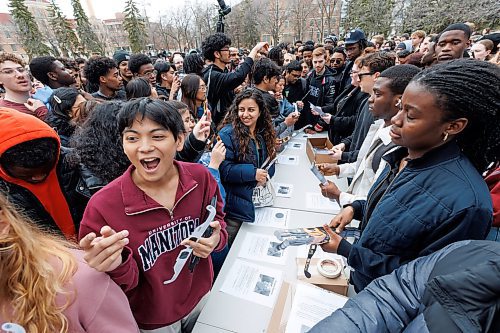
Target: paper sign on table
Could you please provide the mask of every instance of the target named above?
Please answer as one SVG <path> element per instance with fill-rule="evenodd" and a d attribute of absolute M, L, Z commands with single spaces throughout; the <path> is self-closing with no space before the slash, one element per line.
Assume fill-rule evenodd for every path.
<path fill-rule="evenodd" d="M 276 252 L 274 248 L 280 243 L 274 235 L 270 235 L 253 233 L 247 232 L 243 241 L 240 245 L 240 250 L 238 256 L 239 257 L 259 261 L 269 262 L 274 264 L 285 265 L 289 251 L 280 250 Z"/>
<path fill-rule="evenodd" d="M 240 298 L 271 308 L 273 307 L 282 285 L 282 272 L 278 270 L 273 269 L 263 266 L 250 263 L 240 259 L 236 259 L 224 281 L 220 291 L 231 295 Z"/>
<path fill-rule="evenodd" d="M 287 228 L 290 213 L 290 209 L 286 209 L 274 208 L 267 207 L 265 208 L 257 208 L 255 211 L 255 219 L 254 223 L 250 223 L 249 225 L 261 226 L 277 228 Z"/>
<path fill-rule="evenodd" d="M 285 332 L 288 333 L 306 333 L 317 323 L 328 316 L 337 309 L 343 307 L 348 298 L 305 283 L 297 283 L 294 296 L 291 310 Z M 331 331 L 335 331 L 333 327 Z"/>
<path fill-rule="evenodd" d="M 306 203 L 307 207 L 311 209 L 324 210 L 335 210 L 339 211 L 340 207 L 336 201 L 333 201 L 321 195 L 321 193 L 306 193 Z"/>
<path fill-rule="evenodd" d="M 299 163 L 299 157 L 295 155 L 280 155 L 278 158 L 278 164 L 287 165 L 298 165 Z"/>
<path fill-rule="evenodd" d="M 303 143 L 299 142 L 290 142 L 289 144 L 288 142 L 287 148 L 297 150 L 299 150 L 303 149 Z"/>
<path fill-rule="evenodd" d="M 278 183 L 274 183 L 274 186 L 277 198 L 278 197 L 283 197 L 290 198 L 292 195 L 293 189 L 293 185 L 291 184 Z"/>

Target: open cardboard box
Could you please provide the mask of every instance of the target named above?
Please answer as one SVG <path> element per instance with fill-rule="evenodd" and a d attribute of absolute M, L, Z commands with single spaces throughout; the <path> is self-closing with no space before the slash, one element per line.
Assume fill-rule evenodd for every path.
<path fill-rule="evenodd" d="M 308 271 L 311 273 L 311 277 L 307 278 L 304 274 L 303 270 L 305 266 L 306 258 L 297 258 L 297 270 L 298 268 L 297 279 L 300 281 L 307 282 L 315 285 L 322 288 L 336 293 L 342 295 L 347 296 L 348 291 L 349 283 L 345 276 L 345 269 L 338 278 L 328 278 L 321 275 L 317 269 L 317 263 L 322 259 L 316 258 L 312 258 Z"/>
<path fill-rule="evenodd" d="M 316 138 L 312 137 L 307 139 L 306 148 L 306 153 L 311 163 L 317 163 L 315 164 L 324 163 L 337 163 L 337 160 L 333 159 L 332 155 L 325 152 L 333 148 L 333 144 L 326 137 L 320 138 Z M 315 149 L 324 150 L 324 152 L 322 153 L 315 152 Z"/>
<path fill-rule="evenodd" d="M 300 282 L 293 284 L 287 282 L 283 282 L 278 298 L 274 307 L 270 321 L 266 330 L 267 333 L 285 333 L 290 316 L 292 311 L 292 307 L 295 295 L 297 283 L 304 283 Z M 344 298 L 344 296 L 340 296 L 338 297 Z"/>

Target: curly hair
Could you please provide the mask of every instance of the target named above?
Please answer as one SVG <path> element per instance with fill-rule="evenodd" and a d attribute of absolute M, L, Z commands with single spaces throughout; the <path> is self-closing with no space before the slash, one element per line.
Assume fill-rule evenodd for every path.
<path fill-rule="evenodd" d="M 233 126 L 235 136 L 239 144 L 239 157 L 241 161 L 246 161 L 250 154 L 250 150 L 249 146 L 251 138 L 250 135 L 249 128 L 242 123 L 238 114 L 238 108 L 240 103 L 245 99 L 253 99 L 259 108 L 260 114 L 256 126 L 256 132 L 262 135 L 266 146 L 267 156 L 273 159 L 276 157 L 276 136 L 271 115 L 264 101 L 264 98 L 261 92 L 257 89 L 249 88 L 237 95 L 226 116 L 220 128 L 224 127 L 225 125 L 230 124 Z"/>
<path fill-rule="evenodd" d="M 69 249 L 75 249 L 76 245 L 38 229 L 35 223 L 30 222 L 13 208 L 4 196 L 0 194 L 0 209 L 2 213 L 2 220 L 9 225 L 8 233 L 0 238 L 0 281 L 3 287 L 2 300 L 8 305 L 11 315 L 10 320 L 24 327 L 27 332 L 34 333 L 54 332 L 65 333 L 69 332 L 69 323 L 63 312 L 74 302 L 75 292 L 71 291 L 65 291 L 65 287 L 71 280 L 77 270 L 76 260 Z M 66 302 L 62 305 L 58 305 L 55 298 L 59 295 L 63 295 Z"/>
<path fill-rule="evenodd" d="M 31 74 L 39 81 L 45 85 L 49 84 L 50 80 L 47 73 L 54 70 L 54 63 L 56 60 L 56 58 L 49 56 L 41 56 L 35 58 L 30 62 L 29 66 Z"/>
<path fill-rule="evenodd" d="M 116 68 L 116 63 L 112 59 L 105 57 L 98 57 L 94 58 L 91 58 L 86 64 L 84 68 L 84 74 L 88 82 L 95 85 L 99 85 L 99 80 L 101 76 L 106 76 L 111 69 Z"/>
<path fill-rule="evenodd" d="M 146 55 L 142 54 L 138 53 L 140 54 L 132 54 L 128 62 L 128 67 L 130 70 L 134 75 L 138 74 L 141 67 L 142 66 L 146 64 L 152 64 L 152 60 Z"/>
<path fill-rule="evenodd" d="M 223 33 L 216 33 L 209 36 L 202 42 L 202 49 L 203 57 L 211 61 L 215 61 L 215 57 L 214 53 L 220 50 L 226 46 L 231 46 L 231 40 L 228 36 Z"/>
<path fill-rule="evenodd" d="M 84 164 L 95 176 L 108 183 L 124 173 L 130 164 L 128 159 L 123 151 L 122 145 L 121 134 L 118 128 L 117 116 L 122 107 L 122 103 L 118 102 L 105 102 L 107 103 L 98 104 L 83 124 L 81 128 L 77 129 L 71 139 L 70 144 L 74 149 L 67 158 L 73 165 Z"/>
<path fill-rule="evenodd" d="M 16 63 L 24 67 L 26 65 L 24 61 L 19 57 L 11 53 L 2 52 L 1 54 L 0 52 L 0 64 L 5 63 L 3 62 L 10 61 Z"/>
<path fill-rule="evenodd" d="M 271 60 L 267 58 L 262 58 L 255 62 L 252 71 L 252 77 L 254 84 L 260 84 L 266 77 L 269 79 L 279 76 L 281 74 L 281 70 L 276 63 Z"/>
<path fill-rule="evenodd" d="M 15 145 L 5 151 L 0 157 L 0 166 L 8 173 L 12 175 L 12 168 L 17 166 L 30 169 L 34 169 L 56 164 L 59 154 L 59 142 L 54 138 L 45 137 L 26 141 Z"/>
<path fill-rule="evenodd" d="M 464 130 L 456 136 L 456 141 L 464 153 L 481 173 L 492 163 L 499 161 L 500 155 L 500 121 L 499 117 L 500 105 L 500 92 L 498 88 L 500 81 L 500 68 L 491 63 L 472 59 L 459 59 L 435 65 L 421 72 L 415 76 L 411 83 L 418 85 L 435 96 L 436 103 L 443 111 L 443 121 L 450 121 L 461 118 L 466 118 L 468 122 Z"/>

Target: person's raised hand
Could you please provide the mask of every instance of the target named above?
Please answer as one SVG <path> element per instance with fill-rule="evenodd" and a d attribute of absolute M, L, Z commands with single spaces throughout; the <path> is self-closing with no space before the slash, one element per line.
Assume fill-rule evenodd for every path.
<path fill-rule="evenodd" d="M 330 124 L 332 116 L 331 114 L 325 113 L 322 117 L 321 115 L 321 119 L 324 121 L 326 122 L 324 123 Z"/>
<path fill-rule="evenodd" d="M 27 109 L 32 112 L 34 112 L 39 108 L 45 106 L 45 104 L 41 101 L 37 99 L 32 98 L 28 98 L 27 102 L 25 103 L 24 104 Z"/>
<path fill-rule="evenodd" d="M 329 242 L 321 245 L 322 249 L 326 252 L 333 253 L 337 253 L 342 237 L 334 232 L 327 224 L 323 225 L 324 230 L 326 231 L 330 238 Z"/>
<path fill-rule="evenodd" d="M 209 165 L 209 167 L 214 169 L 218 169 L 220 165 L 225 159 L 226 153 L 226 149 L 224 144 L 222 141 L 218 141 L 214 146 L 211 153 L 211 157 Z"/>
<path fill-rule="evenodd" d="M 267 181 L 268 172 L 266 170 L 262 169 L 257 169 L 256 172 L 255 180 L 261 185 Z"/>
<path fill-rule="evenodd" d="M 338 233 L 342 232 L 347 225 L 353 220 L 354 214 L 354 210 L 352 206 L 348 206 L 344 208 L 330 221 L 330 226 L 336 229 L 335 231 Z"/>
<path fill-rule="evenodd" d="M 338 175 L 340 170 L 340 169 L 338 165 L 333 163 L 321 163 L 317 165 L 318 168 L 321 173 L 326 176 Z"/>
<path fill-rule="evenodd" d="M 221 226 L 219 221 L 213 221 L 209 224 L 213 229 L 211 236 L 207 238 L 202 237 L 196 242 L 192 240 L 188 239 L 184 239 L 181 243 L 181 245 L 188 246 L 193 248 L 192 254 L 198 257 L 202 258 L 206 258 L 210 255 L 220 242 L 220 236 Z"/>
<path fill-rule="evenodd" d="M 319 185 L 321 189 L 321 194 L 325 197 L 329 198 L 330 199 L 334 199 L 338 200 L 341 192 L 337 186 L 332 182 L 328 180 L 328 184 L 327 185 L 319 184 Z"/>
<path fill-rule="evenodd" d="M 208 138 L 210 134 L 211 127 L 211 115 L 210 111 L 207 110 L 206 112 L 201 118 L 195 125 L 193 129 L 193 134 L 197 140 L 205 142 Z"/>
<path fill-rule="evenodd" d="M 287 116 L 284 121 L 284 123 L 288 126 L 286 127 L 292 126 L 298 121 L 299 117 L 296 116 L 294 112 L 293 112 Z"/>
<path fill-rule="evenodd" d="M 91 232 L 82 238 L 79 243 L 80 246 L 85 253 L 84 259 L 89 266 L 101 272 L 111 272 L 122 264 L 122 256 L 121 256 L 123 249 L 129 242 L 128 238 L 129 233 L 126 229 L 116 233 L 110 226 L 103 226 L 100 231 L 101 236 L 97 237 L 95 233 Z"/>

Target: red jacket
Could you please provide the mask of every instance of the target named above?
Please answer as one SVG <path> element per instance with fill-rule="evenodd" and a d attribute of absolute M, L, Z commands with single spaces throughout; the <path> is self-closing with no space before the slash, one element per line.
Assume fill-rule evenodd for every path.
<path fill-rule="evenodd" d="M 102 226 L 108 225 L 116 231 L 129 230 L 129 243 L 124 254 L 125 260 L 121 266 L 108 274 L 126 292 L 133 314 L 141 329 L 155 329 L 169 325 L 181 319 L 190 313 L 201 299 L 211 288 L 213 277 L 212 263 L 210 258 L 201 260 L 192 274 L 185 266 L 175 282 L 164 286 L 163 281 L 168 280 L 173 276 L 174 263 L 183 246 L 179 246 L 180 242 L 188 236 L 194 228 L 204 221 L 208 213 L 205 208 L 216 194 L 218 199 L 216 220 L 220 222 L 222 227 L 220 243 L 214 251 L 220 251 L 227 242 L 222 201 L 216 181 L 203 165 L 173 161 L 179 172 L 179 183 L 176 195 L 174 209 L 170 212 L 147 195 L 134 184 L 131 175 L 133 165 L 121 176 L 92 196 L 84 215 L 79 232 L 80 238 L 91 232 L 98 234 Z"/>

